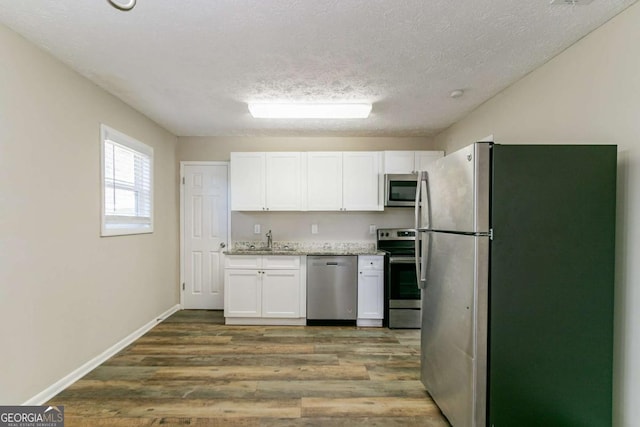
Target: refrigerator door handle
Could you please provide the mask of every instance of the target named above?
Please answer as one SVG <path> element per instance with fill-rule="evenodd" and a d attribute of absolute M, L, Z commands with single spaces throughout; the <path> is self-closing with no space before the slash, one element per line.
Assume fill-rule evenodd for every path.
<path fill-rule="evenodd" d="M 430 204 L 428 190 L 427 185 L 426 172 L 425 176 L 421 182 L 421 190 L 422 198 L 424 199 L 421 213 L 422 215 L 423 225 L 426 229 L 431 227 L 430 222 Z"/>
<path fill-rule="evenodd" d="M 425 209 L 427 209 L 427 214 L 430 207 L 428 201 L 427 172 L 423 171 L 418 174 L 418 180 L 416 188 L 415 215 L 415 226 L 416 230 L 415 249 L 416 259 L 415 257 L 417 285 L 420 289 L 426 288 L 426 263 L 427 241 L 423 241 L 422 237 L 423 232 L 419 231 L 423 227 L 429 227 L 429 215 L 425 215 Z M 421 206 L 421 200 L 423 203 Z"/>
<path fill-rule="evenodd" d="M 416 285 L 420 288 L 420 279 L 421 275 L 420 268 L 420 254 L 421 256 L 420 247 L 421 235 L 422 233 L 417 230 L 421 227 L 420 220 L 421 215 L 420 208 L 421 185 L 422 179 L 422 172 L 419 172 L 418 175 L 416 188 L 415 205 L 414 211 L 415 213 L 415 227 L 416 231 L 415 240 L 415 261 L 416 277 L 418 282 Z"/>
<path fill-rule="evenodd" d="M 420 255 L 416 257 L 416 260 L 419 260 L 419 274 L 417 275 L 418 281 L 418 287 L 421 289 L 426 289 L 427 283 L 427 279 L 426 278 L 427 274 L 428 262 L 428 252 L 430 240 L 431 236 L 429 232 L 425 233 L 425 239 L 422 240 L 422 247 L 416 250 L 421 250 Z"/>
<path fill-rule="evenodd" d="M 422 176 L 422 172 L 420 172 L 417 179 L 415 202 L 414 212 L 415 216 L 414 220 L 415 224 L 415 228 L 416 230 L 421 227 L 420 220 L 420 204 L 421 188 Z M 416 243 L 418 240 L 418 232 L 416 235 Z"/>
<path fill-rule="evenodd" d="M 418 288 L 421 288 L 421 258 L 420 245 L 421 237 L 420 237 L 422 233 L 417 231 L 416 233 L 415 246 L 415 264 L 417 283 Z"/>
<path fill-rule="evenodd" d="M 419 228 L 430 228 L 430 208 L 428 190 L 428 183 L 427 172 L 424 171 L 419 173 L 418 184 L 416 187 L 415 216 L 416 229 Z"/>

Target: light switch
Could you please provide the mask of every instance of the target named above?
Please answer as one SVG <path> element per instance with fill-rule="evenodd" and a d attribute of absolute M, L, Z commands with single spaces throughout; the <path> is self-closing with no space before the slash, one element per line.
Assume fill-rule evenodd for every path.
<path fill-rule="evenodd" d="M 312 224 L 311 227 L 311 233 L 314 234 L 318 234 L 318 224 Z"/>
<path fill-rule="evenodd" d="M 259 224 L 254 224 L 254 234 L 260 234 L 261 232 L 261 225 Z"/>

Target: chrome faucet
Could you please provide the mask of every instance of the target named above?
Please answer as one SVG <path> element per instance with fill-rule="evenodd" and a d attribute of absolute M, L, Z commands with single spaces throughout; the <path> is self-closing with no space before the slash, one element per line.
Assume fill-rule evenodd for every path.
<path fill-rule="evenodd" d="M 272 249 L 273 242 L 272 237 L 272 231 L 270 230 L 266 233 L 267 241 L 267 247 L 268 249 Z"/>

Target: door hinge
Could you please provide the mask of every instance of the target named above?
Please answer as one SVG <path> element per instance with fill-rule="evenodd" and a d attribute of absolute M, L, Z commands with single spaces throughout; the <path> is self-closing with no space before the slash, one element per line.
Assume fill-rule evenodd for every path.
<path fill-rule="evenodd" d="M 492 240 L 494 239 L 494 233 L 493 228 L 490 228 L 489 231 L 489 239 Z"/>
<path fill-rule="evenodd" d="M 182 177 L 182 183 L 184 186 L 185 182 L 185 177 Z"/>
<path fill-rule="evenodd" d="M 182 289 L 184 292 L 185 288 L 185 283 L 182 283 Z"/>

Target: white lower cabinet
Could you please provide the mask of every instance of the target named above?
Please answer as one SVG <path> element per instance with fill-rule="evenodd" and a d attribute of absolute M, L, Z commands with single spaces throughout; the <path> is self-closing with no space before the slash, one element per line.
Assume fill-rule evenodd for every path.
<path fill-rule="evenodd" d="M 273 318 L 296 318 L 300 317 L 300 274 L 299 270 L 264 270 L 262 277 L 262 316 Z"/>
<path fill-rule="evenodd" d="M 225 317 L 260 317 L 262 313 L 262 278 L 260 273 L 256 270 L 225 269 L 225 302 L 224 306 L 225 310 Z"/>
<path fill-rule="evenodd" d="M 384 256 L 358 256 L 358 293 L 357 326 L 381 327 L 383 322 L 384 314 Z"/>
<path fill-rule="evenodd" d="M 230 255 L 225 258 L 225 299 L 224 312 L 226 324 L 245 324 L 302 325 L 306 324 L 306 262 L 301 262 L 301 256 L 272 256 Z"/>

